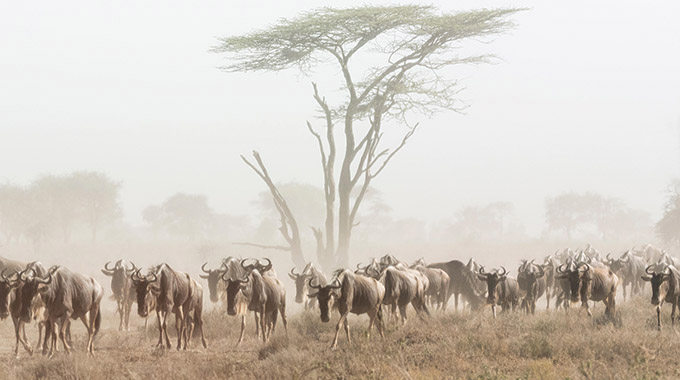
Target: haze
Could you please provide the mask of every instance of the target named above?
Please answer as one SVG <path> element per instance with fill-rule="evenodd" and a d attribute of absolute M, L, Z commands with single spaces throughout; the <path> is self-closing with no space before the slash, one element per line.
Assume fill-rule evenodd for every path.
<path fill-rule="evenodd" d="M 118 2 L 65 1 L 61 2 L 9 2 L 0 6 L 0 181 L 26 186 L 42 174 L 65 174 L 80 170 L 101 172 L 122 183 L 120 197 L 124 223 L 143 226 L 142 210 L 179 192 L 206 195 L 214 211 L 246 217 L 255 226 L 263 217 L 256 200 L 266 187 L 238 157 L 256 149 L 262 154 L 275 181 L 321 185 L 318 150 L 304 123 L 318 123 L 310 81 L 322 82 L 328 91 L 338 87 L 337 73 L 327 65 L 305 75 L 293 70 L 276 73 L 226 73 L 218 69 L 225 57 L 208 51 L 222 37 L 246 33 L 319 6 L 347 7 L 363 4 L 357 1 L 239 2 Z M 454 3 L 434 1 L 444 11 L 514 6 L 531 8 L 512 17 L 518 27 L 486 44 L 468 44 L 470 49 L 495 54 L 499 59 L 492 65 L 458 67 L 446 73 L 467 88 L 459 95 L 468 107 L 462 114 L 447 112 L 430 119 L 421 118 L 419 131 L 374 184 L 396 220 L 417 219 L 432 229 L 455 218 L 463 207 L 502 201 L 514 204 L 514 221 L 528 237 L 540 237 L 545 230 L 545 200 L 567 192 L 596 193 L 619 199 L 632 209 L 644 211 L 652 223 L 661 217 L 668 184 L 679 174 L 680 83 L 679 4 L 671 1 L 623 6 L 615 1 L 590 2 L 464 1 Z"/>

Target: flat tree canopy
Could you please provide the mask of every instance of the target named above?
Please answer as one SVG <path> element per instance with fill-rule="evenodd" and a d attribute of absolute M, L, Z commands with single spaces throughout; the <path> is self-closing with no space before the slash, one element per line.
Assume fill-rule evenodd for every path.
<path fill-rule="evenodd" d="M 304 13 L 293 19 L 282 19 L 268 28 L 240 36 L 222 38 L 213 51 L 227 55 L 228 63 L 221 68 L 226 71 L 277 71 L 296 68 L 308 75 L 318 64 L 332 64 L 340 69 L 339 85 L 345 97 L 336 104 L 330 104 L 313 83 L 313 95 L 325 121 L 325 131 L 318 133 L 309 122 L 307 126 L 319 146 L 326 198 L 325 249 L 318 253 L 320 263 L 330 265 L 334 257 L 341 266 L 347 265 L 350 238 L 359 207 L 372 179 L 378 175 L 414 133 L 417 125 L 407 123 L 407 116 L 430 115 L 443 110 L 459 110 L 463 108 L 455 96 L 459 90 L 454 79 L 442 77 L 441 69 L 457 64 L 486 63 L 491 55 L 459 55 L 464 40 L 480 40 L 503 33 L 515 25 L 508 17 L 522 9 L 485 9 L 453 13 L 441 13 L 433 6 L 405 5 L 401 6 L 367 6 L 345 9 L 323 8 Z M 383 122 L 388 119 L 397 120 L 408 127 L 397 146 L 385 148 Z M 282 209 L 282 231 L 297 230 L 296 222 L 288 216 L 285 204 L 269 178 L 263 178 Z M 334 171 L 336 155 L 335 124 L 341 125 L 344 140 L 339 179 L 336 186 Z M 243 158 L 261 177 L 265 166 L 257 155 L 258 169 Z M 336 191 L 339 202 L 337 209 L 337 247 L 335 241 L 335 209 Z M 321 236 L 315 228 L 315 236 Z"/>

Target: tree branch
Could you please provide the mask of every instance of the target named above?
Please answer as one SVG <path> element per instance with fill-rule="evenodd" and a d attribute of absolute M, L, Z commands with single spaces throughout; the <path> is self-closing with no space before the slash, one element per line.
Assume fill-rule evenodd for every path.
<path fill-rule="evenodd" d="M 291 251 L 291 247 L 290 246 L 286 247 L 287 246 L 263 245 L 254 243 L 246 242 L 234 242 L 233 245 L 251 246 L 260 248 L 265 249 L 281 250 L 290 252 Z"/>

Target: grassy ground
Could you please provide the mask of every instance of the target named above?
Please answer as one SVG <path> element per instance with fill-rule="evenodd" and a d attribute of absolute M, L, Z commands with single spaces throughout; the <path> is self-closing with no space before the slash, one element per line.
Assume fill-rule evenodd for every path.
<path fill-rule="evenodd" d="M 413 315 L 403 328 L 388 323 L 386 338 L 381 340 L 375 331 L 369 342 L 366 338 L 367 317 L 350 318 L 353 343 L 348 345 L 343 333 L 336 351 L 329 350 L 335 325 L 320 323 L 317 313 L 298 313 L 290 317 L 287 337 L 280 323 L 273 339 L 265 345 L 254 340 L 253 318 L 248 319 L 247 339 L 238 349 L 234 346 L 239 330 L 239 321 L 216 310 L 205 313 L 205 327 L 209 348 L 204 351 L 196 339 L 188 352 L 154 350 L 157 334 L 154 326 L 145 333 L 141 320 L 134 315 L 134 330 L 126 333 L 117 331 L 117 318 L 108 313 L 96 342 L 97 358 L 88 358 L 84 353 L 84 329 L 78 320 L 73 323 L 75 353 L 68 357 L 61 352 L 50 360 L 39 356 L 30 357 L 22 350 L 19 360 L 13 357 L 13 330 L 9 319 L 0 323 L 0 379 L 202 379 L 346 379 L 350 378 L 373 379 L 636 379 L 680 378 L 680 368 L 677 364 L 680 341 L 677 330 L 670 327 L 670 306 L 664 306 L 665 325 L 661 332 L 656 330 L 655 313 L 646 297 L 618 305 L 618 322 L 614 324 L 602 320 L 603 306 L 596 306 L 592 320 L 572 309 L 570 313 L 558 312 L 541 312 L 534 316 L 526 316 L 519 313 L 502 314 L 494 321 L 488 309 L 474 315 L 466 312 L 439 314 L 421 321 Z M 37 339 L 37 329 L 31 325 L 27 330 L 33 342 Z"/>

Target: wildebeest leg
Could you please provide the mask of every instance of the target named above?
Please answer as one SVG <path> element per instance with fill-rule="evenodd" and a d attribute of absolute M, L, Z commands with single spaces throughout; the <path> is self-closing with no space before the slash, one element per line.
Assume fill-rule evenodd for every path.
<path fill-rule="evenodd" d="M 39 322 L 37 322 L 39 331 L 39 336 L 38 341 L 36 346 L 36 350 L 38 350 L 42 351 L 44 346 L 43 339 L 43 332 L 44 328 L 46 331 L 46 323 L 43 321 Z M 24 329 L 24 334 L 25 332 L 25 327 Z"/>
<path fill-rule="evenodd" d="M 623 294 L 623 299 L 625 303 L 626 300 L 626 285 L 625 282 L 622 286 Z"/>
<path fill-rule="evenodd" d="M 658 330 L 661 330 L 660 314 L 661 312 L 661 306 L 660 304 L 656 306 L 657 318 L 657 326 Z"/>
<path fill-rule="evenodd" d="M 337 346 L 338 337 L 340 328 L 343 322 L 347 317 L 348 311 L 343 312 L 342 311 L 340 317 L 336 326 L 336 330 L 333 342 L 332 341 L 331 349 L 335 349 Z"/>
<path fill-rule="evenodd" d="M 42 352 L 44 356 L 48 354 L 48 339 L 50 339 L 50 343 L 51 343 L 52 333 L 53 330 L 51 321 L 48 320 L 44 322 L 45 324 L 45 328 L 43 341 L 42 346 Z"/>
<path fill-rule="evenodd" d="M 404 326 L 407 318 L 406 312 L 407 306 L 407 304 L 405 305 L 398 305 L 400 317 L 401 317 L 401 324 Z"/>
<path fill-rule="evenodd" d="M 459 295 L 460 294 L 456 293 L 454 295 L 454 311 L 456 311 L 457 313 L 459 300 Z"/>
<path fill-rule="evenodd" d="M 284 303 L 280 306 L 279 311 L 280 315 L 281 313 L 281 318 L 284 326 L 285 334 L 288 335 L 287 332 L 287 320 L 285 312 L 285 303 Z"/>
<path fill-rule="evenodd" d="M 237 345 L 238 345 L 243 341 L 246 324 L 246 318 L 247 316 L 245 314 L 241 316 L 241 330 L 238 342 L 237 341 Z"/>
<path fill-rule="evenodd" d="M 59 337 L 64 347 L 66 354 L 70 355 L 71 353 L 71 348 L 67 341 L 66 336 L 66 331 L 70 317 L 70 313 L 69 312 L 65 312 L 65 313 L 59 320 Z"/>
<path fill-rule="evenodd" d="M 671 318 L 672 326 L 674 326 L 676 311 L 676 304 L 674 301 L 672 304 L 672 309 Z"/>
<path fill-rule="evenodd" d="M 25 332 L 24 323 L 18 318 L 12 317 L 13 322 L 15 330 L 16 341 L 14 353 L 15 353 L 15 357 L 18 357 L 19 343 L 21 342 L 24 348 L 28 351 L 31 356 L 33 351 L 30 345 L 26 341 L 25 336 Z M 22 338 L 22 330 L 24 336 Z"/>
<path fill-rule="evenodd" d="M 129 323 L 130 315 L 132 304 L 132 300 L 129 300 L 126 305 L 125 318 L 125 331 L 129 331 Z"/>
<path fill-rule="evenodd" d="M 377 319 L 376 326 L 377 324 L 378 331 L 381 337 L 384 338 L 384 323 L 382 309 L 382 307 L 379 303 L 375 316 L 376 314 Z"/>
<path fill-rule="evenodd" d="M 260 323 L 260 329 L 262 333 L 263 341 L 265 343 L 266 343 L 268 338 L 267 333 L 267 322 L 268 316 L 264 307 L 262 307 L 260 311 L 260 317 L 259 315 Z"/>
<path fill-rule="evenodd" d="M 262 317 L 258 315 L 258 312 L 254 312 L 254 316 L 256 329 L 256 339 L 259 339 L 260 337 L 260 317 Z"/>
<path fill-rule="evenodd" d="M 164 344 L 163 337 L 165 321 L 165 313 L 158 310 L 157 309 L 156 315 L 157 313 L 157 317 L 159 332 L 159 340 L 157 344 L 158 349 L 159 348 L 165 348 Z"/>
<path fill-rule="evenodd" d="M 87 348 L 89 356 L 94 356 L 94 352 L 93 345 L 94 337 L 96 330 L 95 326 L 99 311 L 99 306 L 98 304 L 92 307 L 88 314 L 88 324 L 86 324 L 88 331 L 88 344 Z M 85 322 L 85 320 L 82 321 Z"/>
<path fill-rule="evenodd" d="M 123 300 L 121 299 L 116 299 L 117 306 L 117 310 L 119 315 L 119 331 L 122 331 L 124 327 L 125 313 L 125 307 L 123 304 Z"/>
<path fill-rule="evenodd" d="M 351 338 L 349 326 L 347 318 L 345 318 L 343 323 L 344 325 L 344 330 L 345 330 L 348 342 L 348 344 L 351 344 Z"/>
<path fill-rule="evenodd" d="M 185 332 L 183 307 L 178 307 L 175 312 L 175 325 L 177 333 L 177 349 L 178 351 L 182 349 L 182 338 Z"/>
<path fill-rule="evenodd" d="M 546 287 L 546 310 L 549 310 L 550 302 L 551 293 L 550 292 L 550 288 L 548 287 Z"/>

